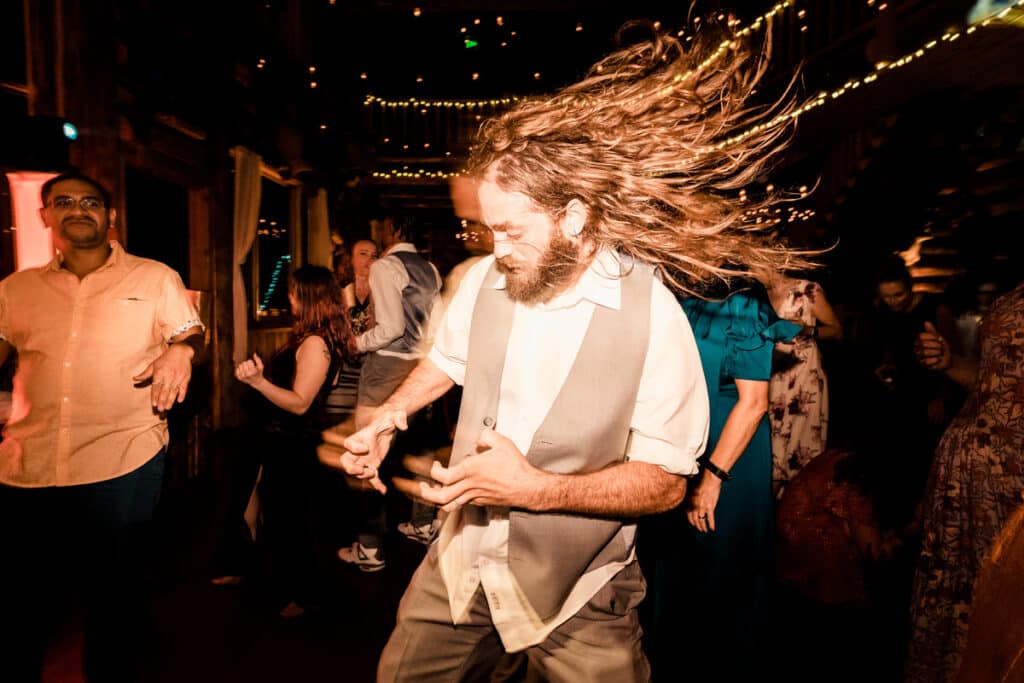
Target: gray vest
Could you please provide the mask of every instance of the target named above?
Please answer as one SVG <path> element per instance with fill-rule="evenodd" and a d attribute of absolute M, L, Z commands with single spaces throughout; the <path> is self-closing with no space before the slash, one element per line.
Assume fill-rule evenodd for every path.
<path fill-rule="evenodd" d="M 623 268 L 620 311 L 597 305 L 569 375 L 525 454 L 532 464 L 551 473 L 586 473 L 624 461 L 635 403 L 648 346 L 653 268 L 643 263 Z M 568 514 L 545 514 L 514 510 L 510 512 L 509 564 L 511 570 L 534 610 L 544 620 L 556 615 L 579 578 L 588 571 L 628 557 L 630 547 L 622 528 L 624 520 Z M 474 306 L 461 408 L 452 451 L 451 466 L 473 453 L 481 430 L 490 426 L 501 432 L 501 424 L 495 424 L 502 373 L 513 317 L 514 304 L 502 289 L 493 289 L 499 273 L 491 266 Z M 482 523 L 483 516 L 467 508 L 466 523 Z"/>
<path fill-rule="evenodd" d="M 407 271 L 410 282 L 402 291 L 402 302 L 404 318 L 404 333 L 382 349 L 396 353 L 409 354 L 413 352 L 422 338 L 431 311 L 431 307 L 440 290 L 440 282 L 434 267 L 425 259 L 416 253 L 408 252 L 398 252 L 388 255 L 398 259 Z"/>

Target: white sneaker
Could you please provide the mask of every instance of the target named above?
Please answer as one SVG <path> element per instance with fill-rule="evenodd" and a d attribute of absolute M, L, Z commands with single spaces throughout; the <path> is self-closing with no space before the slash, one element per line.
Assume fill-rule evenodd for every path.
<path fill-rule="evenodd" d="M 338 550 L 337 555 L 341 561 L 350 564 L 355 564 L 361 571 L 368 572 L 373 572 L 381 570 L 385 567 L 385 561 L 383 557 L 383 551 L 379 548 L 367 548 L 358 542 L 354 542 L 351 546 L 342 548 Z"/>
<path fill-rule="evenodd" d="M 434 519 L 428 524 L 417 526 L 413 526 L 412 522 L 404 522 L 399 524 L 397 528 L 404 535 L 410 539 L 428 546 L 436 538 L 441 526 L 440 520 Z"/>

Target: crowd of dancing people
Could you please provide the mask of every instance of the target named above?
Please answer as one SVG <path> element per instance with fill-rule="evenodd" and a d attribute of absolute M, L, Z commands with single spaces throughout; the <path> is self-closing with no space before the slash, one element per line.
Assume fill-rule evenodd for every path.
<path fill-rule="evenodd" d="M 662 32 L 603 58 L 582 81 L 550 97 L 527 99 L 483 125 L 452 198 L 471 252 L 445 279 L 415 243 L 416 223 L 393 206 L 372 207 L 364 230 L 339 253 L 336 268 L 302 265 L 288 277 L 291 335 L 269 359 L 254 353 L 235 367 L 251 423 L 242 449 L 252 457 L 227 514 L 222 587 L 263 571 L 279 597 L 281 618 L 299 618 L 317 607 L 320 581 L 313 553 L 318 498 L 345 495 L 352 538 L 336 550 L 337 561 L 359 572 L 387 571 L 390 529 L 424 546 L 425 555 L 398 608 L 395 630 L 379 659 L 378 680 L 676 681 L 687 677 L 752 681 L 782 659 L 795 679 L 861 680 L 901 660 L 907 681 L 953 681 L 965 648 L 973 585 L 1002 526 L 1020 505 L 1024 480 L 1024 285 L 987 280 L 970 306 L 924 291 L 900 257 L 879 253 L 868 302 L 832 306 L 816 263 L 827 256 L 747 225 L 751 204 L 728 193 L 760 178 L 785 146 L 785 127 L 757 125 L 798 105 L 789 98 L 763 110 L 748 103 L 764 71 L 764 53 L 736 46 L 722 54 L 709 28 L 690 46 Z M 89 250 L 92 265 L 128 257 L 80 237 L 63 215 L 110 205 L 94 180 L 73 177 L 43 192 L 71 256 Z M 174 366 L 160 359 L 137 378 L 153 381 L 153 404 L 168 407 L 185 395 L 195 312 L 180 302 L 174 319 L 162 324 Z M 27 343 L 30 321 L 11 298 L 27 275 L 0 282 L 0 351 Z M 6 484 L 28 481 L 11 449 L 30 438 L 14 421 L 0 452 Z M 392 496 L 410 501 L 408 519 L 388 519 Z M 7 491 L 0 502 L 14 516 L 25 503 Z"/>
<path fill-rule="evenodd" d="M 814 645 L 786 669 L 808 679 L 838 660 L 845 663 L 839 679 L 885 674 L 906 655 L 908 681 L 952 680 L 965 642 L 972 584 L 1002 523 L 1021 501 L 1019 404 L 1021 287 L 1010 291 L 992 278 L 979 282 L 977 302 L 922 292 L 899 256 L 882 254 L 870 284 L 875 298 L 859 315 L 858 336 L 844 335 L 843 317 L 831 305 L 814 273 L 734 280 L 677 300 L 695 342 L 709 405 L 709 426 L 697 473 L 689 477 L 684 501 L 670 510 L 639 519 L 637 551 L 648 589 L 639 609 L 643 648 L 658 681 L 698 672 L 736 681 L 753 679 L 787 636 Z M 265 399 L 253 412 L 262 428 L 252 446 L 260 453 L 259 520 L 281 595 L 289 598 L 280 615 L 299 616 L 316 603 L 310 503 L 339 450 L 320 449 L 321 431 L 337 445 L 369 420 L 357 416 L 369 393 L 387 397 L 405 378 L 362 373 L 366 351 L 357 340 L 377 327 L 373 270 L 411 233 L 393 236 L 394 217 L 385 210 L 372 234 L 388 234 L 385 243 L 356 239 L 335 270 L 305 266 L 291 274 L 289 294 L 294 322 L 292 336 L 265 368 L 258 355 L 239 364 L 235 374 Z M 420 496 L 417 481 L 430 482 L 433 460 L 447 465 L 458 403 L 431 403 L 440 420 L 409 434 L 399 448 L 407 456 L 373 483 L 348 476 L 355 539 L 338 551 L 338 559 L 366 572 L 384 569 L 387 529 L 381 492 L 390 481 L 411 500 L 412 517 L 394 525 L 405 537 L 430 546 L 437 537 L 446 513 Z M 444 279 L 432 278 L 421 317 L 409 303 L 390 339 L 413 334 L 420 354 L 432 344 L 431 316 L 443 317 L 467 271 L 493 250 L 492 233 L 479 222 L 479 203 L 463 196 L 455 204 L 467 221 L 469 257 Z M 827 369 L 843 363 L 835 384 L 865 410 L 831 415 Z M 701 657 L 679 657 L 678 638 L 698 646 Z M 868 647 L 875 655 L 850 661 L 849 651 Z M 247 529 L 256 536 L 250 504 Z M 241 578 L 227 575 L 213 582 L 232 583 Z M 395 291 L 409 293 L 405 279 Z"/>

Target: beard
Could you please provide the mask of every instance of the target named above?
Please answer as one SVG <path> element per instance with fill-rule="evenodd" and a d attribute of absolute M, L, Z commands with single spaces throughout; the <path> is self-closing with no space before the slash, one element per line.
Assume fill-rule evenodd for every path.
<path fill-rule="evenodd" d="M 542 253 L 538 263 L 530 270 L 516 267 L 506 256 L 496 260 L 497 270 L 506 277 L 506 292 L 513 301 L 529 305 L 546 302 L 566 288 L 575 278 L 580 261 L 581 246 L 555 230 L 547 249 Z"/>
<path fill-rule="evenodd" d="M 68 218 L 62 221 L 59 236 L 64 243 L 75 248 L 93 248 L 106 243 L 108 226 L 102 226 L 95 220 L 89 217 L 79 216 L 81 217 Z"/>

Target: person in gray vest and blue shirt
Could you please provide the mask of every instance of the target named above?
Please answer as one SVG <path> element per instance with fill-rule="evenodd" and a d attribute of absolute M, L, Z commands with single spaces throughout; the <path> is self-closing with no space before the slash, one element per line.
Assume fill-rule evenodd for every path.
<path fill-rule="evenodd" d="M 461 383 L 463 397 L 449 465 L 433 464 L 432 483 L 417 483 L 417 496 L 443 507 L 445 522 L 400 602 L 396 627 L 379 660 L 378 681 L 484 681 L 505 652 L 524 652 L 532 675 L 547 681 L 646 681 L 650 677 L 636 612 L 646 587 L 636 559 L 636 518 L 680 505 L 708 435 L 709 400 L 692 331 L 671 290 L 693 295 L 697 283 L 735 275 L 762 276 L 796 257 L 744 222 L 746 203 L 730 192 L 755 179 L 781 141 L 779 128 L 752 129 L 760 115 L 745 103 L 761 73 L 760 60 L 740 43 L 721 50 L 722 35 L 703 31 L 685 47 L 672 35 L 655 31 L 597 63 L 584 80 L 550 97 L 525 100 L 480 128 L 465 173 L 478 180 L 482 220 L 494 233 L 495 252 L 469 270 L 437 330 L 432 351 L 378 409 L 367 427 L 350 435 L 327 431 L 320 456 L 384 492 L 378 470 L 397 430 L 406 429 L 407 416 Z"/>
<path fill-rule="evenodd" d="M 363 333 L 349 339 L 349 350 L 353 355 L 366 354 L 360 372 L 354 421 L 357 430 L 369 424 L 375 411 L 405 379 L 429 349 L 432 312 L 439 298 L 442 280 L 435 266 L 421 256 L 409 240 L 410 222 L 406 216 L 385 206 L 378 206 L 370 216 L 371 236 L 380 246 L 382 256 L 370 266 L 369 283 L 374 310 L 374 325 Z M 360 491 L 357 506 L 357 541 L 338 551 L 338 558 L 367 572 L 378 571 L 386 566 L 383 544 L 386 528 L 386 510 L 383 497 Z"/>

